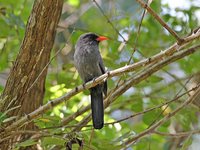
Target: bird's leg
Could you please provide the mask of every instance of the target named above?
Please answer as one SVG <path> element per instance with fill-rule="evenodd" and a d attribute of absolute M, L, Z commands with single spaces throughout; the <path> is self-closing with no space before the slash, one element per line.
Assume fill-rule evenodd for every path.
<path fill-rule="evenodd" d="M 106 72 L 107 76 L 104 80 L 105 83 L 110 75 L 110 71 L 108 71 Z"/>

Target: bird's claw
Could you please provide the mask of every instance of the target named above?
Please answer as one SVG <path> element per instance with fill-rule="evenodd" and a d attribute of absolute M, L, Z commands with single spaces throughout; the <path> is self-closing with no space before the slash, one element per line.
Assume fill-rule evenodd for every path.
<path fill-rule="evenodd" d="M 95 77 L 92 79 L 93 83 L 97 83 L 96 82 L 97 77 Z"/>

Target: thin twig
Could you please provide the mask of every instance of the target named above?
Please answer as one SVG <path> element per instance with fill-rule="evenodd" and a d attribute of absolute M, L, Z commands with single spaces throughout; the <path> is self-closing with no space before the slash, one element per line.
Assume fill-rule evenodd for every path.
<path fill-rule="evenodd" d="M 158 117 L 154 117 L 156 118 L 152 121 L 153 122 L 149 124 L 148 128 L 152 126 L 161 116 L 163 113 L 163 112 L 167 111 L 166 110 L 169 106 L 169 104 L 167 104 L 163 110 L 162 109 L 162 113 L 161 111 L 157 116 Z M 186 82 L 184 86 L 183 84 L 183 86 L 177 93 L 174 97 L 174 98 L 178 97 L 179 93 L 181 93 L 182 89 L 184 89 L 187 91 L 189 90 L 185 89 L 185 86 L 188 84 L 191 79 L 190 77 L 187 82 Z M 189 96 L 189 92 L 185 92 L 188 94 Z M 190 90 L 190 92 L 191 92 L 191 91 Z"/>
<path fill-rule="evenodd" d="M 178 77 L 175 77 L 177 76 L 164 69 L 163 70 L 163 71 L 176 80 L 185 91 L 187 91 L 186 85 L 188 83 L 187 81 L 186 84 L 185 84 L 182 83 Z M 191 79 L 190 77 L 188 81 Z M 189 92 L 188 95 L 189 96 L 190 96 Z"/>
<path fill-rule="evenodd" d="M 157 12 L 153 12 L 155 11 L 149 7 L 146 3 L 141 0 L 136 0 L 139 4 L 151 14 L 164 28 L 174 37 L 176 37 L 174 38 L 178 41 L 178 45 L 179 44 L 183 42 L 183 39 L 180 38 L 177 33 L 168 26 L 156 13 Z"/>
<path fill-rule="evenodd" d="M 106 19 L 107 21 L 115 31 L 115 32 L 124 40 L 122 41 L 126 43 L 127 41 L 126 40 L 122 35 L 113 24 L 110 20 L 105 14 L 103 10 L 100 5 L 95 1 L 97 0 L 92 0 L 98 8 L 102 14 Z"/>
<path fill-rule="evenodd" d="M 141 115 L 151 111 L 158 108 L 162 108 L 161 107 L 171 103 L 178 100 L 182 97 L 190 92 L 195 90 L 196 87 L 193 88 L 189 90 L 188 90 L 180 95 L 171 100 L 161 104 L 152 108 L 147 109 L 143 111 L 129 116 L 119 120 L 113 122 L 105 123 L 105 125 L 113 124 L 122 122 L 126 120 L 130 119 L 139 115 Z M 57 126 L 42 128 L 43 129 L 38 129 L 38 131 L 41 131 L 49 129 L 53 129 L 64 128 L 62 127 L 67 128 L 74 128 L 79 127 L 79 124 L 73 125 L 65 125 L 61 123 L 61 125 Z M 92 125 L 84 125 L 84 127 L 92 127 Z"/>
<path fill-rule="evenodd" d="M 139 67 L 138 63 L 142 66 L 146 64 L 146 63 L 152 62 L 147 59 L 147 62 L 146 61 L 142 61 L 142 65 L 140 62 L 117 69 L 104 74 L 97 78 L 96 78 L 95 82 L 91 81 L 87 83 L 83 86 L 79 86 L 62 96 L 49 102 L 41 107 L 32 112 L 18 120 L 19 121 L 14 122 L 9 126 L 5 128 L 4 133 L 6 133 L 15 129 L 23 124 L 28 122 L 42 114 L 51 108 L 59 104 L 64 101 L 68 100 L 73 96 L 82 91 L 86 89 L 88 89 L 104 81 L 105 78 L 111 78 L 109 77 L 120 75 L 126 73 L 124 72 L 129 72 L 133 70 L 133 68 Z M 168 64 L 195 52 L 200 46 L 200 44 L 196 46 L 184 51 L 176 52 L 178 53 L 171 56 L 160 62 L 154 66 L 148 68 L 139 74 L 138 74 L 133 78 L 132 79 L 127 81 L 124 85 L 119 87 L 120 88 L 116 90 L 116 93 L 113 93 L 111 97 L 109 98 L 114 99 L 115 99 L 121 94 L 131 87 L 134 84 L 138 83 L 143 80 L 150 76 L 153 73 L 157 71 Z M 161 58 L 157 58 L 157 60 L 158 60 L 164 57 L 159 57 Z M 164 56 L 166 55 L 161 55 Z"/>
<path fill-rule="evenodd" d="M 192 131 L 183 132 L 173 133 L 166 133 L 158 131 L 153 131 L 153 133 L 163 136 L 175 137 L 176 138 L 184 137 L 194 134 L 199 134 L 200 132 L 200 130 L 194 130 Z"/>
<path fill-rule="evenodd" d="M 136 50 L 137 44 L 139 37 L 140 31 L 142 24 L 142 22 L 146 13 L 146 12 L 145 8 L 144 11 L 143 11 L 141 19 L 138 27 L 137 34 L 136 36 L 134 45 L 133 50 L 129 59 L 127 63 L 128 66 L 130 64 L 134 54 Z M 111 93 L 118 87 L 120 82 L 121 82 L 122 78 L 122 76 L 117 82 L 116 86 L 115 87 L 110 93 Z"/>
<path fill-rule="evenodd" d="M 126 81 L 117 88 L 110 96 L 106 98 L 104 103 L 104 107 L 106 107 L 111 103 L 116 100 L 116 98 L 123 94 L 126 91 L 131 87 L 139 83 L 144 80 L 150 76 L 155 72 L 162 68 L 170 63 L 171 63 L 190 54 L 190 53 L 194 53 L 194 50 L 196 50 L 192 48 L 187 50 L 178 52 L 172 56 L 168 57 L 167 59 L 160 62 L 150 67 L 147 66 L 145 70 L 137 74 L 128 80 Z M 90 120 L 89 115 L 90 117 L 90 113 L 88 116 L 81 121 L 80 126 L 83 126 L 86 125 L 81 123 L 85 123 L 87 124 Z M 72 131 L 76 132 L 74 131 L 80 131 L 81 128 L 77 128 Z M 110 76 L 112 73 L 113 72 L 110 72 Z M 200 44 L 199 47 L 200 49 Z"/>
<path fill-rule="evenodd" d="M 196 89 L 194 94 L 185 101 L 172 112 L 168 114 L 164 117 L 149 128 L 146 130 L 140 133 L 136 136 L 132 138 L 129 139 L 122 144 L 127 146 L 127 147 L 131 145 L 131 144 L 137 140 L 139 140 L 139 139 L 152 133 L 153 133 L 154 130 L 167 121 L 172 117 L 175 115 L 186 106 L 194 101 L 197 97 L 200 92 L 200 87 L 199 85 L 197 89 Z"/>
<path fill-rule="evenodd" d="M 116 123 L 119 123 L 124 121 L 135 117 L 139 115 L 141 115 L 156 109 L 159 108 L 161 108 L 163 106 L 168 105 L 173 102 L 178 100 L 182 97 L 190 92 L 195 90 L 198 86 L 194 88 L 193 88 L 178 96 L 171 100 L 156 106 L 152 108 L 149 108 L 141 112 L 137 113 L 134 114 L 129 116 L 113 122 L 107 123 L 104 124 L 107 125 L 112 124 L 112 125 Z"/>
<path fill-rule="evenodd" d="M 135 70 L 139 68 L 140 67 L 145 66 L 152 63 L 155 63 L 165 58 L 166 57 L 167 57 L 174 54 L 177 50 L 178 51 L 187 45 L 189 41 L 186 41 L 185 39 L 185 43 L 182 43 L 182 45 L 177 45 L 179 44 L 175 43 L 171 46 L 165 50 L 164 50 L 159 53 L 155 55 L 150 58 L 145 58 L 147 59 L 142 60 L 139 62 L 126 66 L 123 67 L 118 70 L 117 68 L 118 72 L 120 70 L 124 73 L 126 72 L 127 68 L 132 69 L 130 70 Z M 62 124 L 66 124 L 71 120 L 80 114 L 81 114 L 86 111 L 91 107 L 89 106 L 87 106 L 87 107 L 78 111 L 74 114 L 66 118 L 62 121 Z M 191 40 L 191 41 L 195 39 L 200 37 L 200 34 L 196 33 L 188 36 L 192 38 L 185 37 L 187 38 Z M 109 99 L 111 93 L 117 89 L 118 87 L 118 86 L 114 88 L 115 89 L 111 91 L 108 95 L 107 99 Z M 108 77 L 107 75 L 106 78 Z"/>
<path fill-rule="evenodd" d="M 134 44 L 133 50 L 129 59 L 127 63 L 127 64 L 131 64 L 130 63 L 134 54 L 136 50 L 137 44 L 139 37 L 140 32 L 143 20 L 146 13 L 146 9 L 145 8 L 142 14 L 142 15 L 138 28 L 137 33 Z M 146 2 L 148 3 L 149 1 L 149 0 Z"/>

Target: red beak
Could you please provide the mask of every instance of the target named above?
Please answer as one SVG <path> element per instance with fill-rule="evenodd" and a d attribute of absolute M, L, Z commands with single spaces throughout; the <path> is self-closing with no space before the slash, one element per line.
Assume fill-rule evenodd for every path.
<path fill-rule="evenodd" d="M 103 36 L 99 36 L 96 40 L 100 42 L 100 41 L 107 40 L 108 40 L 108 38 Z"/>

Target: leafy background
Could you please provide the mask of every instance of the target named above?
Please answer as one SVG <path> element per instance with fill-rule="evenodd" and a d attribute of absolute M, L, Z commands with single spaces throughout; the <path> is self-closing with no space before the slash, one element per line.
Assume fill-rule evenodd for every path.
<path fill-rule="evenodd" d="M 143 10 L 136 1 L 129 0 L 123 1 L 119 0 L 113 1 L 100 0 L 98 1 L 104 13 L 109 19 L 117 30 L 128 42 L 123 46 L 123 40 L 92 1 L 84 0 L 65 0 L 62 17 L 58 26 L 54 47 L 52 53 L 52 57 L 59 51 L 49 67 L 48 75 L 46 81 L 46 91 L 44 103 L 60 96 L 82 83 L 73 65 L 73 58 L 74 46 L 78 37 L 83 33 L 88 32 L 92 32 L 109 37 L 111 39 L 100 44 L 101 52 L 105 65 L 109 71 L 126 65 L 132 54 L 136 39 Z M 167 108 L 161 107 L 157 108 L 152 111 L 112 125 L 106 125 L 101 131 L 94 131 L 93 137 L 91 127 L 85 127 L 78 133 L 68 133 L 71 131 L 70 127 L 60 128 L 62 119 L 74 113 L 81 108 L 90 104 L 89 92 L 86 91 L 75 96 L 69 101 L 53 108 L 38 119 L 34 120 L 39 128 L 48 128 L 49 134 L 41 139 L 41 146 L 45 149 L 49 149 L 56 145 L 60 145 L 64 149 L 64 143 L 72 137 L 77 137 L 84 140 L 84 149 L 107 149 L 123 147 L 122 143 L 123 141 L 148 128 L 154 121 L 158 120 L 176 108 L 183 101 L 187 99 L 187 95 L 183 96 L 177 101 L 170 104 Z M 138 85 L 131 88 L 121 96 L 105 110 L 105 122 L 112 122 L 126 117 L 135 113 L 142 112 L 146 109 L 154 107 L 174 98 L 177 94 L 182 93 L 194 84 L 198 83 L 200 79 L 188 81 L 189 77 L 198 73 L 200 64 L 200 53 L 198 52 L 190 56 L 169 65 Z M 30 14 L 33 3 L 31 0 L 0 0 L 0 93 L 3 89 L 10 69 L 17 55 L 24 36 L 26 23 Z M 152 2 L 151 6 L 168 25 L 182 37 L 190 33 L 192 30 L 200 25 L 200 0 L 182 0 L 178 2 L 171 0 L 158 0 Z M 136 44 L 136 51 L 131 59 L 131 63 L 147 58 L 167 48 L 176 41 L 152 16 L 147 13 L 143 19 L 141 29 L 138 40 Z M 139 140 L 128 149 L 146 149 L 173 149 L 174 144 L 176 149 L 194 149 L 199 142 L 199 135 L 191 135 L 186 137 L 178 138 L 156 134 L 152 134 Z M 162 132 L 187 131 L 198 129 L 199 121 L 199 104 L 190 105 L 185 108 L 169 121 L 160 126 L 158 130 Z M 108 86 L 111 90 L 116 86 L 116 82 L 121 77 L 115 77 L 108 80 Z M 89 112 L 89 111 L 71 121 L 68 125 L 74 125 L 81 121 Z M 35 144 L 34 140 L 28 140 L 16 145 L 16 150 L 20 147 Z M 122 79 L 126 79 L 134 74 L 134 72 L 123 76 Z M 66 138 L 62 138 L 65 133 L 70 135 Z M 75 144 L 75 149 L 79 146 Z"/>

